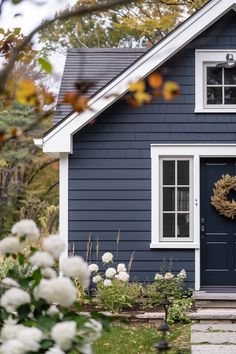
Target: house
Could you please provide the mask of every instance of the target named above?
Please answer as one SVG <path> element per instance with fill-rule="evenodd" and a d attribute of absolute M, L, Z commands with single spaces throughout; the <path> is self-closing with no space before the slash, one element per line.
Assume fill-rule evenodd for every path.
<path fill-rule="evenodd" d="M 98 92 L 93 92 L 89 103 L 90 109 L 80 113 L 71 113 L 64 118 L 59 114 L 57 123 L 43 138 L 34 141 L 46 153 L 60 157 L 60 233 L 69 245 L 74 243 L 76 252 L 85 256 L 89 233 L 92 241 L 92 259 L 96 260 L 96 243 L 99 239 L 99 251 L 116 251 L 116 235 L 120 231 L 119 261 L 128 261 L 133 251 L 135 252 L 132 274 L 142 281 L 151 280 L 165 261 L 171 261 L 173 271 L 187 270 L 188 285 L 196 288 L 236 286 L 236 221 L 220 214 L 211 203 L 214 185 L 223 175 L 236 176 L 236 69 L 234 64 L 236 59 L 236 0 L 211 0 L 155 46 L 145 52 L 132 50 L 123 52 L 125 65 L 115 68 L 120 63 L 122 50 L 103 50 L 95 53 L 77 50 L 69 52 L 67 60 L 74 62 L 83 55 L 93 56 L 93 60 L 84 61 L 85 72 L 100 70 L 99 66 L 108 56 L 115 65 L 111 70 L 104 64 L 100 75 L 106 82 L 98 84 Z M 129 83 L 145 77 L 155 70 L 165 73 L 165 79 L 178 82 L 181 88 L 181 95 L 171 102 L 157 100 L 134 109 L 121 99 L 128 89 Z M 62 85 L 64 90 L 73 71 L 70 63 L 66 68 Z M 70 113 L 63 108 L 62 114 Z"/>

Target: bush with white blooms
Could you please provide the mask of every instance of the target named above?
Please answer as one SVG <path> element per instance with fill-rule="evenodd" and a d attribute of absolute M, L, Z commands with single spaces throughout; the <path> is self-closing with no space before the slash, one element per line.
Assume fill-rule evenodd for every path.
<path fill-rule="evenodd" d="M 7 275 L 4 279 L 0 279 L 0 354 L 30 354 L 35 353 L 58 354 L 71 353 L 92 354 L 91 344 L 101 336 L 103 328 L 102 322 L 97 315 L 95 320 L 92 316 L 82 316 L 79 312 L 80 308 L 77 302 L 77 292 L 74 281 L 80 282 L 83 287 L 88 287 L 91 272 L 99 269 L 87 265 L 81 257 L 77 256 L 71 257 L 61 262 L 61 274 L 59 274 L 58 259 L 66 247 L 58 235 L 50 235 L 43 240 L 43 250 L 37 250 L 31 243 L 38 241 L 40 233 L 33 220 L 21 220 L 12 227 L 11 235 L 0 241 L 0 256 L 15 259 L 15 266 L 9 270 Z M 27 272 L 19 272 L 20 267 L 26 263 L 29 268 Z"/>

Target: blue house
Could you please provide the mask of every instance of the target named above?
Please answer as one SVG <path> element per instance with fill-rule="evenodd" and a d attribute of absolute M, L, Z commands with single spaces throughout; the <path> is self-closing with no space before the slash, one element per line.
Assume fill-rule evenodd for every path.
<path fill-rule="evenodd" d="M 116 252 L 118 231 L 120 236 L 118 261 L 127 261 L 135 251 L 131 275 L 142 281 L 151 281 L 164 262 L 172 261 L 172 270 L 176 272 L 184 268 L 188 276 L 188 285 L 195 288 L 236 286 L 236 221 L 220 214 L 211 203 L 214 185 L 223 175 L 236 176 L 236 0 L 212 0 L 152 48 L 146 51 L 141 49 L 104 49 L 72 50 L 68 52 L 60 95 L 71 87 L 73 81 L 92 79 L 95 83 L 89 102 L 89 109 L 81 113 L 70 113 L 65 106 L 58 106 L 57 123 L 42 139 L 36 139 L 35 143 L 46 153 L 60 157 L 60 233 L 69 246 L 73 244 L 77 253 L 84 256 L 88 248 L 88 238 L 92 259 L 96 260 L 96 245 L 99 240 L 99 253 L 106 251 Z M 177 82 L 181 88 L 181 95 L 170 102 L 159 99 L 135 109 L 129 106 L 122 98 L 127 91 L 130 83 L 146 77 L 156 70 L 164 74 L 165 79 Z M 233 193 L 229 193 L 229 200 L 233 199 Z"/>

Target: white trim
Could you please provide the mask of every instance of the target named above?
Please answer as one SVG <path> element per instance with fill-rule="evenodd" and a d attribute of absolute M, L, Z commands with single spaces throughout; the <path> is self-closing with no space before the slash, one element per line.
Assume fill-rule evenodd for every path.
<path fill-rule="evenodd" d="M 234 54 L 235 59 L 236 57 L 236 49 L 206 50 L 200 50 L 196 49 L 195 52 L 195 113 L 236 113 L 236 105 L 207 105 L 205 101 L 206 101 L 206 76 L 205 71 L 207 65 L 211 66 L 216 64 L 220 62 L 224 62 L 226 59 L 226 54 L 230 53 Z"/>
<path fill-rule="evenodd" d="M 43 138 L 43 150 L 46 152 L 72 152 L 72 148 L 71 139 L 72 135 L 82 128 L 127 92 L 129 84 L 147 76 L 190 42 L 198 35 L 210 26 L 231 9 L 235 9 L 235 0 L 212 0 L 179 26 L 158 44 L 150 50 L 125 71 L 99 92 L 90 100 L 88 106 L 91 108 L 80 114 L 74 113 L 57 126 Z"/>
<path fill-rule="evenodd" d="M 63 240 L 66 246 L 65 251 L 62 255 L 60 261 L 68 257 L 68 155 L 69 154 L 63 153 L 61 154 L 60 155 L 60 173 L 59 194 L 59 204 L 60 208 L 59 219 L 59 232 L 60 236 Z"/>
<path fill-rule="evenodd" d="M 152 239 L 150 247 L 158 249 L 166 248 L 167 249 L 182 249 L 184 248 L 195 249 L 195 290 L 200 290 L 200 211 L 200 157 L 236 157 L 236 144 L 159 144 L 151 144 L 152 172 L 152 179 L 151 183 L 152 189 L 152 230 L 151 235 Z M 194 207 L 193 216 L 193 242 L 166 242 L 164 243 L 159 240 L 159 217 L 155 217 L 159 215 L 158 208 L 159 203 L 159 163 L 157 163 L 158 159 L 165 157 L 182 157 L 188 156 L 193 158 L 193 188 L 194 202 L 193 209 Z"/>

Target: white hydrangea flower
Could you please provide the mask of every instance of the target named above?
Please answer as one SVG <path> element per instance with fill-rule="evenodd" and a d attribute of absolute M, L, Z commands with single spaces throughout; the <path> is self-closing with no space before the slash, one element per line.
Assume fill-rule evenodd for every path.
<path fill-rule="evenodd" d="M 83 354 L 93 354 L 92 348 L 90 344 L 85 344 L 81 347 L 80 348 L 80 353 Z"/>
<path fill-rule="evenodd" d="M 92 282 L 96 284 L 97 283 L 102 281 L 102 277 L 99 275 L 97 275 L 92 278 Z"/>
<path fill-rule="evenodd" d="M 15 287 L 8 289 L 2 296 L 0 301 L 0 305 L 6 309 L 7 311 L 11 312 L 15 310 L 18 307 L 25 304 L 30 303 L 31 299 L 28 293 L 21 289 Z"/>
<path fill-rule="evenodd" d="M 14 237 L 10 237 L 10 236 L 5 238 L 0 241 L 0 255 L 4 256 L 8 254 L 14 254 L 18 253 L 22 251 L 22 245 L 18 239 Z"/>
<path fill-rule="evenodd" d="M 51 348 L 47 351 L 46 352 L 45 354 L 66 354 L 65 352 L 61 350 L 58 346 L 55 346 Z"/>
<path fill-rule="evenodd" d="M 174 279 L 174 274 L 170 273 L 172 272 L 168 272 L 164 275 L 164 279 L 166 280 L 170 280 Z"/>
<path fill-rule="evenodd" d="M 90 273 L 88 265 L 83 259 L 82 257 L 78 256 L 74 256 L 63 260 L 61 264 L 61 269 L 64 275 L 71 278 L 74 278 L 78 279 L 83 287 L 87 287 L 89 284 Z"/>
<path fill-rule="evenodd" d="M 124 282 L 128 282 L 129 281 L 129 277 L 130 277 L 128 273 L 126 272 L 122 272 L 118 273 L 115 277 L 117 279 Z"/>
<path fill-rule="evenodd" d="M 113 254 L 109 252 L 107 252 L 103 254 L 102 259 L 103 263 L 107 264 L 108 263 L 112 262 L 113 260 Z"/>
<path fill-rule="evenodd" d="M 8 277 L 7 277 L 2 280 L 1 281 L 1 285 L 5 286 L 6 287 L 19 287 L 19 283 L 13 279 Z"/>
<path fill-rule="evenodd" d="M 57 274 L 55 270 L 51 268 L 47 267 L 49 268 L 43 268 L 41 269 L 41 273 L 43 277 L 51 279 L 52 278 L 56 278 L 57 276 Z"/>
<path fill-rule="evenodd" d="M 182 269 L 177 276 L 179 279 L 186 279 L 187 275 L 185 270 L 183 269 Z"/>
<path fill-rule="evenodd" d="M 76 322 L 74 321 L 64 321 L 53 326 L 52 330 L 51 331 L 51 337 L 62 350 L 69 350 L 71 347 L 77 331 L 76 326 Z"/>
<path fill-rule="evenodd" d="M 26 219 L 22 219 L 22 220 L 13 225 L 11 231 L 13 235 L 22 236 L 26 236 L 31 242 L 37 241 L 40 235 L 39 229 L 37 227 L 36 223 L 32 220 Z"/>
<path fill-rule="evenodd" d="M 45 268 L 52 267 L 54 264 L 54 260 L 52 256 L 47 252 L 40 251 L 36 251 L 30 258 L 29 260 L 32 265 L 41 268 Z"/>
<path fill-rule="evenodd" d="M 116 269 L 114 268 L 108 268 L 105 273 L 105 276 L 108 278 L 113 278 L 116 273 Z"/>
<path fill-rule="evenodd" d="M 97 273 L 99 270 L 99 268 L 97 264 L 90 264 L 89 267 L 89 271 L 93 273 Z"/>
<path fill-rule="evenodd" d="M 60 256 L 65 249 L 65 244 L 62 239 L 59 235 L 51 235 L 43 239 L 43 245 L 44 249 L 52 254 L 55 259 L 59 259 Z"/>
<path fill-rule="evenodd" d="M 26 352 L 24 345 L 20 340 L 16 339 L 12 339 L 8 341 L 7 341 L 0 346 L 0 353 L 3 354 L 25 354 Z"/>
<path fill-rule="evenodd" d="M 104 286 L 107 287 L 108 287 L 112 286 L 112 281 L 109 279 L 105 279 L 103 283 Z"/>
<path fill-rule="evenodd" d="M 5 342 L 6 341 L 13 339 L 15 339 L 20 329 L 24 328 L 24 326 L 22 325 L 17 324 L 17 321 L 10 319 L 9 319 L 5 321 L 1 331 L 1 341 Z"/>
<path fill-rule="evenodd" d="M 77 291 L 73 283 L 69 278 L 63 277 L 57 277 L 59 278 L 46 279 L 42 279 L 39 284 L 34 290 L 34 295 L 36 299 L 43 298 L 48 304 L 59 304 L 64 307 L 68 307 L 72 305 L 76 301 L 77 295 Z"/>
<path fill-rule="evenodd" d="M 43 335 L 42 331 L 37 328 L 33 327 L 25 327 L 21 329 L 20 329 L 17 334 L 17 339 L 22 342 L 22 343 L 24 346 L 26 352 L 30 351 L 31 352 L 38 352 L 40 347 L 40 343 L 43 337 Z"/>
<path fill-rule="evenodd" d="M 154 279 L 155 280 L 159 280 L 164 278 L 163 275 L 162 275 L 158 273 L 156 273 Z"/>
<path fill-rule="evenodd" d="M 90 343 L 92 343 L 101 337 L 103 327 L 102 324 L 94 319 L 90 319 L 89 321 L 85 323 L 84 327 L 90 331 L 86 332 L 86 336 L 84 336 L 85 342 Z"/>
<path fill-rule="evenodd" d="M 55 316 L 59 314 L 60 314 L 60 312 L 56 305 L 51 305 L 49 309 L 47 310 L 47 314 L 50 316 Z"/>
<path fill-rule="evenodd" d="M 123 272 L 127 272 L 127 271 L 126 267 L 124 263 L 120 263 L 119 265 L 118 263 L 117 270 L 118 273 Z"/>

